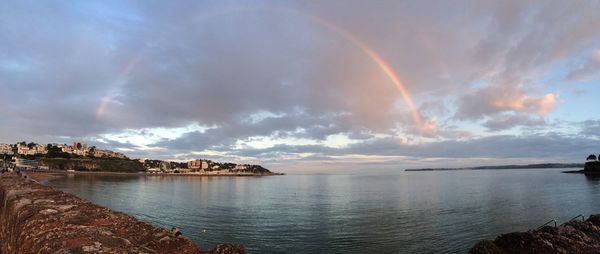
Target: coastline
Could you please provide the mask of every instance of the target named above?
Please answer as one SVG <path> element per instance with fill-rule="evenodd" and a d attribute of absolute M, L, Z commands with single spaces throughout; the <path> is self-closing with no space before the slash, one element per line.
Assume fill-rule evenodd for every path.
<path fill-rule="evenodd" d="M 542 163 L 540 164 L 513 165 L 504 165 L 486 166 L 468 167 L 446 168 L 429 168 L 407 169 L 403 170 L 409 172 L 430 171 L 444 171 L 467 170 L 491 170 L 514 169 L 535 169 L 558 168 L 583 168 L 584 164 L 578 163 Z"/>
<path fill-rule="evenodd" d="M 203 173 L 152 173 L 142 172 L 136 173 L 120 172 L 98 171 L 71 171 L 71 172 L 59 170 L 46 170 L 42 171 L 23 171 L 27 176 L 40 183 L 44 183 L 51 180 L 69 175 L 89 175 L 112 176 L 174 176 L 172 177 L 182 176 L 215 177 L 254 177 L 271 176 L 286 175 L 283 173 L 254 173 L 232 172 Z"/>

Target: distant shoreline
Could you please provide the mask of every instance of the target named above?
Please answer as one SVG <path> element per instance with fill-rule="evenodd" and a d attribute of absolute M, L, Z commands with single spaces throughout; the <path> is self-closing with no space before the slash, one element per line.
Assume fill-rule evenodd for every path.
<path fill-rule="evenodd" d="M 465 170 L 490 170 L 513 169 L 530 169 L 553 168 L 583 168 L 585 164 L 581 163 L 545 163 L 541 164 L 537 164 L 515 165 L 507 165 L 485 166 L 472 167 L 454 168 L 432 168 L 410 169 L 405 169 L 405 171 L 442 171 Z"/>

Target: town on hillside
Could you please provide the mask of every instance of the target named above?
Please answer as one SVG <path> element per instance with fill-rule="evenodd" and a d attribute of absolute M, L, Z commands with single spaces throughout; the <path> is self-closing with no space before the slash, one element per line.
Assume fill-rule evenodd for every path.
<path fill-rule="evenodd" d="M 54 143 L 45 145 L 31 142 L 20 142 L 15 144 L 0 144 L 0 169 L 7 170 L 45 170 L 115 172 L 122 172 L 137 173 L 141 172 L 152 173 L 173 173 L 220 174 L 237 173 L 270 174 L 271 172 L 259 165 L 224 163 L 201 159 L 195 159 L 185 162 L 181 162 L 147 159 L 130 159 L 122 153 L 90 146 L 81 142 L 75 142 L 71 145 Z"/>

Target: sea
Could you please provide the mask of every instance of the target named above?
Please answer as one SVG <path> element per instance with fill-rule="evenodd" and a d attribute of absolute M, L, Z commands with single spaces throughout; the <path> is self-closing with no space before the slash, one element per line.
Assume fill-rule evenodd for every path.
<path fill-rule="evenodd" d="M 536 228 L 553 219 L 563 223 L 580 214 L 586 216 L 600 212 L 600 179 L 587 177 L 581 174 L 566 174 L 560 172 L 568 169 L 521 169 L 433 171 L 407 172 L 400 170 L 371 170 L 350 169 L 326 173 L 291 173 L 280 176 L 246 177 L 154 176 L 120 176 L 72 175 L 50 181 L 46 184 L 118 211 L 124 212 L 153 225 L 167 229 L 177 227 L 187 237 L 204 249 L 209 249 L 221 243 L 243 244 L 249 253 L 465 253 L 480 239 L 493 239 L 500 234 Z"/>

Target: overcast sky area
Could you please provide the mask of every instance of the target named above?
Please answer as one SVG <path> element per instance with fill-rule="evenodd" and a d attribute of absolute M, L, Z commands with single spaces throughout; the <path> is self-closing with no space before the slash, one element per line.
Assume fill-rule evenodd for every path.
<path fill-rule="evenodd" d="M 76 140 L 123 152 L 130 157 L 180 160 L 199 158 L 246 163 L 258 163 L 276 171 L 297 170 L 322 171 L 349 168 L 393 168 L 436 167 L 551 162 L 582 162 L 589 153 L 600 154 L 600 1 L 398 1 L 120 1 L 3 1 L 0 11 L 0 144 L 26 140 L 42 143 L 71 143 Z"/>

